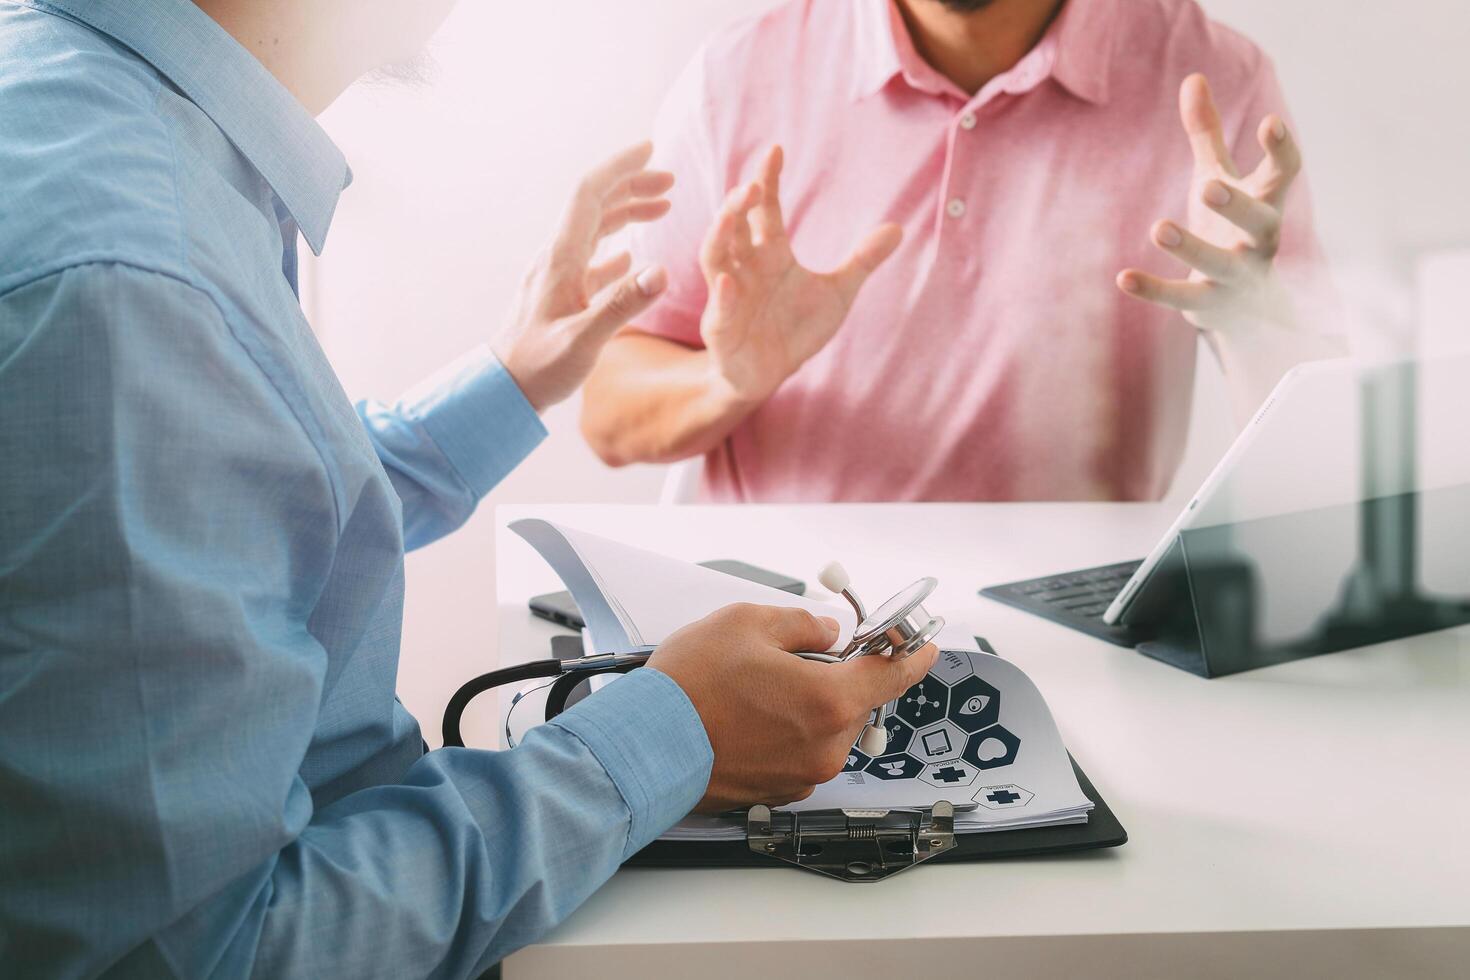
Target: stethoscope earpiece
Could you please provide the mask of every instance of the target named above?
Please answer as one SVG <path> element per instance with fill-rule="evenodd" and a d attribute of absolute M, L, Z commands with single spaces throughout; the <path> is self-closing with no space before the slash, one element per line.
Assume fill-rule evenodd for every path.
<path fill-rule="evenodd" d="M 886 729 L 877 724 L 870 723 L 864 729 L 857 743 L 859 750 L 870 757 L 876 757 L 885 753 L 887 747 L 888 735 Z"/>
<path fill-rule="evenodd" d="M 823 567 L 819 573 L 818 580 L 823 587 L 834 594 L 841 594 L 847 591 L 850 582 L 850 578 L 844 567 L 839 562 L 833 561 Z"/>

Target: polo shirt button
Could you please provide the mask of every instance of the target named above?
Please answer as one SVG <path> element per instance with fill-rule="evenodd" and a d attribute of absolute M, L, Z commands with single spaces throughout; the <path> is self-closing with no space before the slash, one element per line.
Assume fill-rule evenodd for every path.
<path fill-rule="evenodd" d="M 960 126 L 965 130 L 973 130 L 977 122 L 975 115 L 970 112 L 966 112 L 960 117 L 959 122 Z"/>
<path fill-rule="evenodd" d="M 955 198 L 950 200 L 946 206 L 946 212 L 952 218 L 957 219 L 964 216 L 966 209 L 965 201 L 959 198 Z"/>

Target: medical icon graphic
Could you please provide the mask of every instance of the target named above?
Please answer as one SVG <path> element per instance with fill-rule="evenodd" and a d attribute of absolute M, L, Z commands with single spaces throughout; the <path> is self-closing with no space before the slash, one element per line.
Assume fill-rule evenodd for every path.
<path fill-rule="evenodd" d="M 910 755 L 899 753 L 880 757 L 872 761 L 864 771 L 882 780 L 914 779 L 923 768 L 923 764 Z"/>
<path fill-rule="evenodd" d="M 926 768 L 919 776 L 922 781 L 941 790 L 949 790 L 967 785 L 978 777 L 979 770 L 957 759 L 953 761 L 934 764 Z"/>
<path fill-rule="evenodd" d="M 952 745 L 947 731 L 941 728 L 929 733 L 924 736 L 923 741 L 924 750 L 928 754 L 937 756 L 946 754 L 952 751 Z"/>
<path fill-rule="evenodd" d="M 960 752 L 966 743 L 968 735 L 948 720 L 942 720 L 917 732 L 907 752 L 927 764 L 937 764 L 950 761 L 959 757 Z"/>
<path fill-rule="evenodd" d="M 995 725 L 981 732 L 971 735 L 963 753 L 963 758 L 980 769 L 987 770 L 1009 765 L 1014 762 L 1020 746 L 1020 739 L 1000 725 Z"/>
<path fill-rule="evenodd" d="M 1019 750 L 1021 739 L 998 723 L 1001 703 L 1000 692 L 975 674 L 972 659 L 978 654 L 946 650 L 933 671 L 892 703 L 884 722 L 888 750 L 876 758 L 855 745 L 849 752 L 843 771 L 888 780 L 918 779 L 939 789 L 968 785 L 983 772 L 1012 764 Z"/>
<path fill-rule="evenodd" d="M 946 684 L 930 674 L 899 697 L 896 714 L 915 727 L 921 727 L 944 717 L 948 694 Z"/>
<path fill-rule="evenodd" d="M 974 674 L 954 684 L 950 694 L 949 719 L 968 733 L 973 733 L 998 723 L 1001 705 L 1000 693 L 993 687 Z"/>
<path fill-rule="evenodd" d="M 894 715 L 889 715 L 884 722 L 888 737 L 885 753 L 890 754 L 903 752 L 908 748 L 914 733 L 913 729 L 901 719 Z"/>
<path fill-rule="evenodd" d="M 975 801 L 982 806 L 991 809 L 1010 809 L 1026 806 L 1034 797 L 1034 793 L 1016 784 L 1004 784 L 981 787 L 974 796 Z"/>

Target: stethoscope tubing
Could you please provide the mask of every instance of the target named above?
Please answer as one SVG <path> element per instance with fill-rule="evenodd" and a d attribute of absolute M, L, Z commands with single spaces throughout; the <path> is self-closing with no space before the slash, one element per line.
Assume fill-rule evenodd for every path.
<path fill-rule="evenodd" d="M 465 747 L 461 732 L 461 722 L 464 711 L 474 698 L 487 691 L 509 684 L 543 678 L 559 677 L 564 671 L 564 662 L 556 657 L 499 669 L 482 674 L 464 683 L 451 698 L 446 707 L 441 726 L 441 731 L 444 747 Z"/>
<path fill-rule="evenodd" d="M 484 673 L 463 684 L 455 693 L 446 706 L 441 728 L 444 747 L 464 747 L 461 726 L 463 714 L 470 703 L 482 693 L 510 684 L 543 678 L 556 678 L 547 697 L 546 715 L 547 721 L 564 711 L 572 689 L 584 679 L 602 674 L 626 673 L 645 664 L 652 653 L 652 649 L 619 654 L 605 654 L 565 660 L 555 658 L 531 662 Z M 824 663 L 837 663 L 843 658 L 831 654 L 803 651 L 793 654 L 804 659 Z"/>

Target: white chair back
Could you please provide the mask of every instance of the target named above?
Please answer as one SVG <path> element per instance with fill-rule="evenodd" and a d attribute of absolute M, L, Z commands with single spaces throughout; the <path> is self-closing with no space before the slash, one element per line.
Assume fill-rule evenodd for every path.
<path fill-rule="evenodd" d="M 675 505 L 692 503 L 696 499 L 703 463 L 702 457 L 695 457 L 672 464 L 668 468 L 659 501 L 661 505 Z"/>

